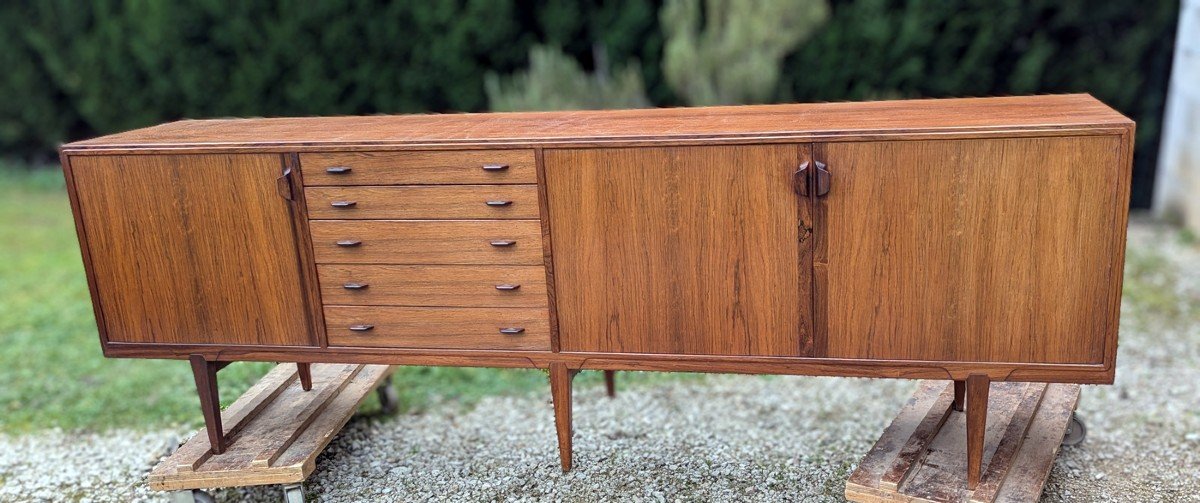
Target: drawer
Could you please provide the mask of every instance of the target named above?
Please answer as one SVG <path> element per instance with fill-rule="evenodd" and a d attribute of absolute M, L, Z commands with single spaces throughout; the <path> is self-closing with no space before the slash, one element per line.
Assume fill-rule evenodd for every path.
<path fill-rule="evenodd" d="M 454 306 L 461 307 L 547 307 L 546 274 L 544 266 L 441 266 L 399 265 L 345 265 L 323 264 L 318 267 L 323 304 L 330 305 Z"/>
<path fill-rule="evenodd" d="M 539 219 L 538 193 L 536 185 L 447 185 L 443 186 L 373 186 L 351 187 L 308 187 L 305 191 L 309 217 L 315 219 Z"/>
<path fill-rule="evenodd" d="M 533 150 L 463 150 L 459 151 L 419 151 L 304 153 L 300 154 L 304 185 L 384 185 L 407 184 L 536 184 L 535 160 Z"/>
<path fill-rule="evenodd" d="M 550 336 L 548 314 L 546 309 L 504 308 L 461 308 L 329 306 L 324 309 L 329 345 L 336 346 L 446 349 L 550 350 Z M 518 333 L 501 333 L 507 329 L 516 329 Z"/>
<path fill-rule="evenodd" d="M 476 221 L 340 220 L 314 220 L 310 222 L 316 263 L 436 264 L 437 265 L 482 264 L 539 265 L 544 264 L 540 221 Z"/>

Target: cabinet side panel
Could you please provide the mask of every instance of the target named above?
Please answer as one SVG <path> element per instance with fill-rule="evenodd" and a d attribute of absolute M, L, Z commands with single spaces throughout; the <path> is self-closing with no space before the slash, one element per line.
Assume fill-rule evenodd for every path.
<path fill-rule="evenodd" d="M 817 316 L 831 357 L 948 361 L 1065 363 L 1102 363 L 1117 326 L 1109 307 L 1114 296 L 1118 296 L 1124 228 L 1120 226 L 1125 209 L 1112 206 L 1129 192 L 1120 136 L 833 143 L 820 146 L 818 156 L 827 160 L 834 179 L 833 190 L 818 202 L 817 287 L 825 312 Z"/>
<path fill-rule="evenodd" d="M 561 349 L 565 351 L 739 355 L 799 356 L 811 350 L 809 267 L 805 232 L 808 202 L 794 193 L 793 175 L 803 155 L 796 145 L 768 146 L 548 150 L 544 152 L 548 204 L 554 251 L 555 288 Z"/>
<path fill-rule="evenodd" d="M 288 202 L 277 193 L 276 180 L 282 169 L 280 155 L 184 155 L 72 156 L 71 161 L 80 215 L 85 228 L 91 268 L 109 342 L 213 344 L 309 345 L 314 343 L 298 272 L 299 260 Z"/>

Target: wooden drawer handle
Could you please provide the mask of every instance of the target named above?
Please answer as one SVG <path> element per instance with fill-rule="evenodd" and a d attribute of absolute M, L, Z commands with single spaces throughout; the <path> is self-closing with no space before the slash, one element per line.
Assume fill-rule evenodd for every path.
<path fill-rule="evenodd" d="M 363 332 L 372 330 L 375 326 L 368 324 L 355 324 L 357 325 L 352 325 L 348 327 L 349 330 L 359 332 Z"/>
<path fill-rule="evenodd" d="M 357 205 L 357 201 L 334 201 L 330 203 L 332 207 L 339 208 L 351 208 Z"/>
<path fill-rule="evenodd" d="M 510 206 L 513 202 L 509 200 L 490 200 L 486 202 L 486 206 L 497 207 L 501 207 Z"/>
<path fill-rule="evenodd" d="M 523 333 L 526 330 L 522 327 L 508 327 L 506 328 L 502 328 L 498 331 L 502 334 L 509 335 L 515 335 Z"/>
<path fill-rule="evenodd" d="M 354 282 L 350 283 L 345 283 L 343 286 L 344 289 L 351 290 L 361 290 L 366 289 L 369 285 L 365 283 L 359 283 Z"/>
<path fill-rule="evenodd" d="M 330 174 L 335 174 L 337 175 L 350 173 L 353 170 L 349 167 L 341 166 L 334 166 L 330 167 L 327 167 L 325 171 Z"/>
<path fill-rule="evenodd" d="M 521 285 L 519 284 L 500 284 L 495 286 L 496 289 L 502 291 L 511 291 L 518 290 Z"/>
<path fill-rule="evenodd" d="M 488 164 L 483 166 L 482 165 L 482 169 L 486 171 L 500 171 L 507 170 L 510 166 L 506 164 Z"/>
<path fill-rule="evenodd" d="M 495 240 L 490 242 L 491 245 L 495 247 L 510 247 L 518 243 L 514 240 Z"/>
<path fill-rule="evenodd" d="M 363 243 L 359 240 L 350 239 L 340 240 L 335 243 L 341 247 L 356 247 L 361 245 Z"/>

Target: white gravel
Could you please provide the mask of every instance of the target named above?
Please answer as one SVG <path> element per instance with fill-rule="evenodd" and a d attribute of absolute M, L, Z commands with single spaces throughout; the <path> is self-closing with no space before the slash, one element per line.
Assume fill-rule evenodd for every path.
<path fill-rule="evenodd" d="M 617 399 L 607 399 L 600 387 L 577 386 L 575 401 L 575 470 L 561 474 L 548 390 L 534 396 L 489 398 L 467 411 L 450 404 L 422 415 L 353 420 L 321 457 L 306 490 L 321 501 L 607 501 L 611 500 L 660 501 L 841 501 L 845 478 L 916 385 L 911 381 L 826 378 L 730 376 L 716 375 L 701 379 L 619 388 Z M 1081 446 L 1065 448 L 1050 477 L 1044 501 L 1200 501 L 1200 291 L 1200 253 L 1160 227 L 1139 223 L 1131 229 L 1131 257 L 1160 256 L 1164 265 L 1147 279 L 1179 302 L 1178 314 L 1145 316 L 1125 302 L 1116 386 L 1085 386 L 1080 408 L 1089 428 L 1089 437 Z M 148 490 L 143 477 L 183 431 L 113 432 L 83 435 L 54 431 L 34 435 L 0 436 L 0 501 L 159 501 L 166 496 Z M 280 501 L 278 487 L 215 490 L 218 501 Z"/>

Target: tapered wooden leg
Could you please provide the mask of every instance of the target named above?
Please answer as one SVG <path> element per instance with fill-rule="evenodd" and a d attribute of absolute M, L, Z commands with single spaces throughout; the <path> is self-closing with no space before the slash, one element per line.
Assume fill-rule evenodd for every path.
<path fill-rule="evenodd" d="M 960 412 L 964 411 L 965 404 L 966 384 L 965 380 L 954 380 L 954 393 L 953 410 Z"/>
<path fill-rule="evenodd" d="M 206 360 L 200 355 L 191 355 L 189 359 L 193 373 L 211 447 L 213 454 L 222 454 L 226 448 L 226 443 L 221 422 L 221 414 L 216 374 L 219 369 L 224 366 L 216 362 Z"/>
<path fill-rule="evenodd" d="M 990 385 L 990 379 L 985 375 L 969 375 L 966 381 L 966 398 L 967 402 L 966 421 L 967 445 L 967 475 L 968 489 L 973 490 L 977 487 L 981 477 L 983 452 L 985 437 Z"/>
<path fill-rule="evenodd" d="M 570 471 L 572 464 L 572 380 L 575 372 L 567 368 L 566 364 L 558 363 L 550 363 L 550 377 L 552 396 L 562 469 L 565 472 Z"/>
<path fill-rule="evenodd" d="M 297 363 L 299 378 L 303 391 L 310 391 L 312 387 L 311 367 L 309 363 Z"/>
<path fill-rule="evenodd" d="M 616 392 L 615 383 L 615 371 L 609 370 L 604 370 L 604 376 L 607 394 L 609 398 L 615 397 Z"/>

